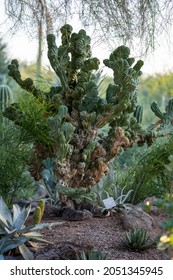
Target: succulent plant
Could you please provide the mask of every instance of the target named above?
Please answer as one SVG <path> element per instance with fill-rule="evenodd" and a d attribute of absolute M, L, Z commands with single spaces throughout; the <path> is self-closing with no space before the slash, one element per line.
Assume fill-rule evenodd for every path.
<path fill-rule="evenodd" d="M 0 85 L 0 112 L 2 113 L 9 105 L 10 107 L 10 105 L 13 101 L 14 100 L 14 96 L 12 91 L 8 85 Z M 2 122 L 7 124 L 8 123 L 8 119 L 3 117 L 2 118 L 1 115 L 0 113 L 0 116 L 2 119 L 1 122 L 2 120 Z"/>
<path fill-rule="evenodd" d="M 0 235 L 2 240 L 1 241 L 1 249 L 0 254 L 3 255 L 3 253 L 11 249 L 18 247 L 20 252 L 26 260 L 27 259 L 33 258 L 33 255 L 26 246 L 25 243 L 30 241 L 31 240 L 49 242 L 42 238 L 42 234 L 41 234 L 35 231 L 42 229 L 46 227 L 50 227 L 54 225 L 58 225 L 63 223 L 64 222 L 59 222 L 51 224 L 49 223 L 45 223 L 36 225 L 32 225 L 27 227 L 26 228 L 25 223 L 29 215 L 31 208 L 30 206 L 26 208 L 20 209 L 19 205 L 13 205 L 13 209 L 12 210 L 13 214 L 11 214 L 11 212 L 4 201 L 2 197 L 0 197 Z"/>
<path fill-rule="evenodd" d="M 36 225 L 36 224 L 40 224 L 44 211 L 45 207 L 45 201 L 42 199 L 40 199 L 37 205 L 33 215 L 33 224 Z"/>
<path fill-rule="evenodd" d="M 41 218 L 43 216 L 45 207 L 45 200 L 44 199 L 40 199 L 37 205 L 39 208 L 40 206 L 41 212 Z"/>
<path fill-rule="evenodd" d="M 112 52 L 109 58 L 104 60 L 105 65 L 113 70 L 114 76 L 113 84 L 109 85 L 105 93 L 106 98 L 99 97 L 99 88 L 98 84 L 95 80 L 94 72 L 98 70 L 100 61 L 96 58 L 91 56 L 91 39 L 82 28 L 78 33 L 73 33 L 70 25 L 66 24 L 60 29 L 61 33 L 61 44 L 58 48 L 56 44 L 56 37 L 52 34 L 48 34 L 47 38 L 48 50 L 48 57 L 52 67 L 60 81 L 60 85 L 56 86 L 52 86 L 48 92 L 38 89 L 34 84 L 33 80 L 29 78 L 22 80 L 17 59 L 13 60 L 9 66 L 9 75 L 24 89 L 34 96 L 40 103 L 48 105 L 40 116 L 40 120 L 36 122 L 34 126 L 27 126 L 26 121 L 32 114 L 32 110 L 29 115 L 19 104 L 13 104 L 5 110 L 4 115 L 29 132 L 35 140 L 35 158 L 39 159 L 40 165 L 37 161 L 38 170 L 42 172 L 42 161 L 49 157 L 55 160 L 54 170 L 56 174 L 59 184 L 73 188 L 93 188 L 109 170 L 107 163 L 114 158 L 123 148 L 127 149 L 134 143 L 139 136 L 144 133 L 141 127 L 141 108 L 137 107 L 137 87 L 141 73 L 141 68 L 143 63 L 140 59 L 136 64 L 134 58 L 130 57 L 130 51 L 128 47 L 124 46 L 120 46 Z M 110 127 L 106 137 L 102 132 L 106 124 Z M 30 170 L 36 168 L 36 161 L 32 160 L 31 166 Z"/>
<path fill-rule="evenodd" d="M 143 109 L 143 107 L 139 105 L 137 105 L 134 113 L 134 117 L 137 119 L 137 123 L 142 123 Z"/>
<path fill-rule="evenodd" d="M 33 223 L 34 225 L 39 224 L 40 224 L 41 220 L 41 208 L 38 206 L 36 206 L 36 208 L 34 212 L 33 219 Z"/>
<path fill-rule="evenodd" d="M 20 246 L 22 246 L 26 241 L 27 243 L 28 239 L 24 237 L 13 238 L 13 239 L 7 236 L 0 238 L 0 260 L 4 260 L 5 258 L 4 254 L 11 250 L 15 249 Z"/>
<path fill-rule="evenodd" d="M 41 174 L 44 181 L 44 184 L 48 194 L 48 198 L 52 204 L 57 205 L 60 200 L 60 196 L 65 196 L 73 200 L 76 204 L 89 203 L 94 203 L 96 200 L 96 195 L 92 190 L 90 193 L 89 189 L 80 187 L 81 188 L 73 188 L 66 186 L 64 186 L 56 182 L 58 181 L 55 172 L 54 174 L 54 169 L 55 163 L 52 159 L 48 158 L 47 159 L 43 161 L 45 168 L 42 172 Z"/>
<path fill-rule="evenodd" d="M 106 254 L 104 254 L 99 250 L 96 251 L 92 250 L 89 252 L 82 251 L 80 254 L 80 255 L 77 256 L 77 260 L 107 260 L 107 258 Z"/>
<path fill-rule="evenodd" d="M 125 235 L 122 239 L 122 242 L 124 246 L 128 249 L 132 250 L 133 251 L 142 251 L 147 249 L 152 246 L 151 241 L 149 244 L 149 240 L 150 236 L 146 230 L 140 229 L 133 229 L 135 230 L 131 230 L 127 233 Z"/>
<path fill-rule="evenodd" d="M 168 101 L 168 103 L 165 108 L 165 112 L 163 112 L 160 110 L 158 105 L 157 102 L 153 101 L 151 105 L 151 109 L 154 113 L 154 114 L 161 120 L 155 124 L 153 128 L 154 130 L 156 127 L 156 133 L 159 135 L 163 136 L 167 134 L 171 134 L 173 122 L 173 98 L 170 98 Z"/>

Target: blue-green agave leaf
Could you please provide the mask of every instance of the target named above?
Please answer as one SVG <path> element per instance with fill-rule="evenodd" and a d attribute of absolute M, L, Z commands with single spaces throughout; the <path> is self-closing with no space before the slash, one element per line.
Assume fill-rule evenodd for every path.
<path fill-rule="evenodd" d="M 0 200 L 0 220 L 4 219 L 3 220 L 3 222 L 6 223 L 6 221 L 9 221 L 10 224 L 12 224 L 12 216 L 10 211 L 8 207 L 2 197 L 1 195 Z"/>
<path fill-rule="evenodd" d="M 27 241 L 27 238 L 23 237 L 20 237 L 13 239 L 9 237 L 4 237 L 0 239 L 0 254 L 3 254 L 9 251 L 10 250 L 14 249 L 21 245 Z"/>
<path fill-rule="evenodd" d="M 19 215 L 21 211 L 21 210 L 20 206 L 17 204 L 13 204 L 13 224 Z"/>
<path fill-rule="evenodd" d="M 19 230 L 24 228 L 24 224 L 28 217 L 31 209 L 31 206 L 30 206 L 26 208 L 24 208 L 22 209 L 17 217 L 15 217 L 14 223 L 14 227 L 18 232 Z"/>
<path fill-rule="evenodd" d="M 51 170 L 45 169 L 41 172 L 41 174 L 42 178 L 46 181 L 48 182 L 52 179 L 52 175 L 50 171 Z"/>
<path fill-rule="evenodd" d="M 53 169 L 55 164 L 53 160 L 54 159 L 52 159 L 49 157 L 44 160 L 42 162 L 45 168 L 49 170 Z"/>
<path fill-rule="evenodd" d="M 25 244 L 23 244 L 18 247 L 21 254 L 25 260 L 34 260 L 34 256 L 32 252 L 27 248 Z"/>

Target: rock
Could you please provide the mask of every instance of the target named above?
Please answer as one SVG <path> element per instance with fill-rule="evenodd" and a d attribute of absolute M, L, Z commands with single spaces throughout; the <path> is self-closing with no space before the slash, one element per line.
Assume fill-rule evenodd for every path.
<path fill-rule="evenodd" d="M 44 218 L 51 217 L 61 217 L 63 212 L 63 208 L 49 204 L 47 204 L 46 203 L 45 208 L 43 215 Z"/>
<path fill-rule="evenodd" d="M 122 210 L 123 216 L 123 224 L 126 230 L 134 230 L 135 228 L 147 230 L 151 230 L 154 223 L 153 219 L 150 215 L 145 212 L 138 206 L 137 206 L 129 204 Z"/>
<path fill-rule="evenodd" d="M 162 213 L 162 209 L 157 208 L 159 207 L 154 206 L 154 205 L 157 200 L 157 198 L 155 197 L 147 197 L 143 202 L 144 205 L 148 205 L 148 213 L 152 214 L 156 216 L 158 216 Z"/>
<path fill-rule="evenodd" d="M 83 204 L 78 207 L 77 210 L 87 210 L 91 212 L 93 216 L 94 217 L 98 217 L 102 218 L 106 217 L 110 215 L 110 211 L 108 209 L 101 207 L 97 206 L 99 205 L 88 203 L 90 204 Z"/>
<path fill-rule="evenodd" d="M 65 220 L 70 221 L 80 221 L 82 220 L 91 219 L 93 216 L 91 212 L 86 210 L 80 211 L 82 210 L 75 210 L 71 208 L 67 207 L 65 208 L 64 209 L 64 210 L 62 214 L 62 218 Z"/>
<path fill-rule="evenodd" d="M 63 220 L 70 221 L 79 221 L 89 219 L 91 219 L 93 216 L 91 212 L 86 210 L 80 211 L 82 210 L 76 210 L 72 208 L 67 206 L 63 207 L 59 206 L 55 206 L 48 204 L 46 204 L 45 209 L 43 216 L 44 217 L 62 217 Z"/>
<path fill-rule="evenodd" d="M 145 198 L 144 203 L 146 204 L 148 201 L 150 204 L 154 204 L 157 200 L 157 198 L 153 196 L 154 197 L 149 197 Z"/>

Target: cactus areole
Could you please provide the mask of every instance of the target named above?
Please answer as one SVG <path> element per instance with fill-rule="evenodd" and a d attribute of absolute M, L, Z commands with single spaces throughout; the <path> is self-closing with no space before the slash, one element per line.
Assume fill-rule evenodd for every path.
<path fill-rule="evenodd" d="M 45 92 L 37 88 L 31 78 L 22 81 L 17 60 L 13 60 L 9 66 L 9 75 L 23 88 L 40 100 L 49 103 L 49 110 L 44 114 L 45 122 L 47 129 L 47 136 L 49 139 L 49 147 L 42 141 L 35 141 L 35 152 L 40 160 L 40 163 L 48 156 L 55 159 L 55 170 L 59 183 L 66 186 L 73 187 L 87 187 L 91 188 L 108 172 L 108 168 L 107 164 L 124 148 L 130 147 L 143 132 L 141 128 L 141 113 L 137 104 L 137 88 L 139 76 L 142 74 L 141 69 L 143 62 L 140 60 L 135 63 L 134 58 L 130 57 L 130 52 L 129 48 L 125 46 L 121 46 L 116 49 L 110 54 L 109 58 L 103 61 L 106 66 L 112 69 L 114 77 L 114 82 L 109 85 L 105 93 L 105 98 L 99 97 L 99 90 L 94 78 L 94 72 L 99 69 L 99 60 L 95 57 L 91 57 L 90 37 L 86 34 L 85 30 L 81 30 L 77 33 L 72 33 L 72 27 L 66 23 L 61 29 L 61 45 L 57 47 L 55 35 L 51 34 L 47 35 L 48 52 L 48 56 L 51 66 L 61 82 L 60 86 L 52 86 L 49 92 Z M 11 119 L 17 124 L 26 128 L 24 120 L 21 119 L 22 113 L 17 103 L 6 109 L 4 115 Z M 105 125 L 109 128 L 107 134 L 103 133 L 103 129 Z M 33 171 L 35 162 L 31 162 Z"/>

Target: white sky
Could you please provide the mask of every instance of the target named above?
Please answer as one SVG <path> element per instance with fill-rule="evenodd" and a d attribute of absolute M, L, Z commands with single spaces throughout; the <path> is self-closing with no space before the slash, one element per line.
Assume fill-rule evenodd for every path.
<path fill-rule="evenodd" d="M 26 62 L 31 63 L 36 61 L 37 51 L 37 40 L 32 39 L 27 36 L 25 31 L 19 31 L 13 35 L 6 32 L 8 31 L 10 25 L 6 21 L 6 25 L 2 24 L 5 18 L 4 11 L 4 1 L 0 0 L 0 36 L 8 45 L 8 55 L 11 59 L 15 58 L 21 61 L 25 61 Z M 160 38 L 160 46 L 157 47 L 155 52 L 147 55 L 147 57 L 141 57 L 144 61 L 144 65 L 142 69 L 143 73 L 146 74 L 165 73 L 163 72 L 173 71 L 173 41 L 171 44 L 171 40 L 165 39 L 165 36 L 162 34 Z M 101 60 L 109 57 L 110 52 L 108 52 L 108 48 L 104 45 L 100 44 L 99 47 L 93 47 L 92 52 L 93 50 L 93 56 L 97 56 Z M 49 65 L 46 53 L 47 51 L 45 43 L 43 54 L 43 59 L 44 65 Z M 75 21 L 71 21 L 70 23 L 73 27 L 74 31 L 78 31 L 80 28 L 79 23 Z M 173 34 L 173 30 L 171 33 L 169 30 L 169 35 L 170 39 Z M 131 55 L 134 56 L 133 51 L 131 51 Z"/>

